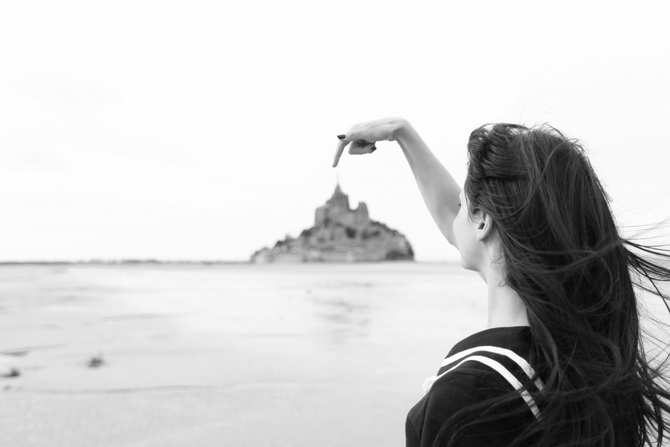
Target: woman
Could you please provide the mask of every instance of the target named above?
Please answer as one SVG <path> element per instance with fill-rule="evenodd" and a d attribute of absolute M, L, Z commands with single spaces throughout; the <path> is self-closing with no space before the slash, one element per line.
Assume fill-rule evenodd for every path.
<path fill-rule="evenodd" d="M 522 445 L 561 446 L 626 446 L 659 445 L 668 438 L 670 403 L 668 380 L 645 357 L 641 342 L 640 320 L 634 285 L 668 300 L 656 286 L 659 281 L 670 281 L 670 269 L 644 259 L 638 253 L 669 259 L 670 255 L 620 238 L 605 193 L 580 145 L 549 126 L 531 129 L 519 125 L 499 124 L 481 127 L 472 132 L 468 145 L 468 171 L 463 192 L 406 120 L 391 118 L 356 125 L 341 136 L 333 166 L 337 165 L 347 144 L 351 154 L 373 153 L 376 141 L 396 140 L 406 156 L 428 209 L 445 238 L 459 250 L 463 267 L 477 272 L 486 281 L 488 290 L 488 328 L 461 341 L 451 350 L 437 374 L 425 384 L 426 394 L 408 414 L 406 429 L 407 446 L 471 446 Z"/>

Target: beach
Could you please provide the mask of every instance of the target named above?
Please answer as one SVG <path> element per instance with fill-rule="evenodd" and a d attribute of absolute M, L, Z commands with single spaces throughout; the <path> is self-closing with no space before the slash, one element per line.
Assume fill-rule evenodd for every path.
<path fill-rule="evenodd" d="M 457 264 L 400 262 L 376 264 L 176 265 L 17 265 L 0 267 L 0 373 L 10 377 L 0 377 L 0 444 L 14 446 L 324 446 L 358 445 L 375 446 L 403 446 L 406 413 L 421 397 L 423 379 L 434 374 L 453 343 L 486 327 L 486 289 L 483 281 Z"/>
<path fill-rule="evenodd" d="M 129 265 L 3 266 L 0 270 L 0 373 L 18 372 L 18 377 L 1 377 L 0 444 L 18 446 L 178 446 L 183 445 L 220 446 L 404 445 L 404 421 L 407 411 L 420 397 L 423 380 L 435 372 L 443 356 L 457 340 L 485 327 L 485 287 L 482 281 L 456 264 L 427 264 L 405 262 L 380 264 L 214 265 Z"/>

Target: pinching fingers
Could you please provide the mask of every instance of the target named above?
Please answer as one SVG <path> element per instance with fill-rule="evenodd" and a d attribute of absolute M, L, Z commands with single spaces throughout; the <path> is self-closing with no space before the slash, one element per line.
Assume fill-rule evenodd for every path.
<path fill-rule="evenodd" d="M 359 155 L 371 153 L 376 149 L 375 143 L 364 140 L 357 140 L 352 142 L 349 149 L 349 153 L 355 155 Z"/>

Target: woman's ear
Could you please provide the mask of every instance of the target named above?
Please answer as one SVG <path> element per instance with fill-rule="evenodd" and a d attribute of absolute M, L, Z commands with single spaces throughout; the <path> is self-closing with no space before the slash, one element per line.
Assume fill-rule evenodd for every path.
<path fill-rule="evenodd" d="M 477 210 L 474 216 L 475 230 L 476 237 L 478 241 L 483 241 L 491 235 L 494 230 L 494 223 L 491 216 L 481 210 Z"/>

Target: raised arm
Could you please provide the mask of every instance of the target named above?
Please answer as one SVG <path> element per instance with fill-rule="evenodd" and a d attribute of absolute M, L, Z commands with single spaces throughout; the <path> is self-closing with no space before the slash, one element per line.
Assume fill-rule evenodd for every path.
<path fill-rule="evenodd" d="M 373 152 L 376 148 L 374 143 L 384 140 L 397 141 L 402 149 L 412 171 L 426 205 L 439 229 L 451 244 L 455 245 L 452 224 L 458 212 L 460 188 L 454 179 L 430 150 L 416 131 L 407 120 L 400 118 L 387 118 L 354 125 L 346 134 L 337 136 L 341 139 L 337 149 L 333 166 L 337 166 L 345 147 L 350 144 L 349 154 L 364 154 Z"/>

